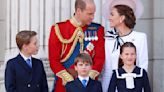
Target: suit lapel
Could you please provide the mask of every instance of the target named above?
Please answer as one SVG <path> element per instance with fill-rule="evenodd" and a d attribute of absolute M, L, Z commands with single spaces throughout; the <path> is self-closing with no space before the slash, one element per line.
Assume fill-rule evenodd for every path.
<path fill-rule="evenodd" d="M 83 85 L 79 79 L 80 78 L 76 78 L 75 81 L 75 85 L 76 83 L 78 87 L 80 91 L 81 92 L 86 92 L 86 89 Z"/>
<path fill-rule="evenodd" d="M 38 65 L 36 64 L 38 64 L 36 60 L 37 59 L 32 58 L 32 74 L 35 75 L 34 73 L 38 72 L 37 71 Z"/>
<path fill-rule="evenodd" d="M 93 90 L 94 86 L 93 86 L 94 84 L 93 80 L 90 77 L 86 88 L 86 92 L 92 92 L 92 90 Z M 93 88 L 92 88 L 93 87 Z"/>
<path fill-rule="evenodd" d="M 31 72 L 32 69 L 28 66 L 26 62 L 20 54 L 17 56 L 18 60 L 18 64 L 19 64 L 25 69 L 29 72 Z"/>
<path fill-rule="evenodd" d="M 25 69 L 25 70 L 29 75 L 29 83 L 32 79 L 32 68 L 29 67 L 26 62 L 20 54 L 17 56 L 18 62 L 18 64 L 23 68 L 21 69 Z"/>

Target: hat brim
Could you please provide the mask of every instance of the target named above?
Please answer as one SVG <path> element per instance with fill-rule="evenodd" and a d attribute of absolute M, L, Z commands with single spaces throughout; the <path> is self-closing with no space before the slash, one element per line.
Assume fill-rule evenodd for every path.
<path fill-rule="evenodd" d="M 135 5 L 134 6 L 131 2 L 131 0 L 105 0 L 102 7 L 102 16 L 106 18 L 107 19 L 108 19 L 111 11 L 111 8 L 116 5 L 126 5 L 133 9 L 136 17 L 137 19 L 141 17 L 142 14 L 144 9 L 143 5 L 140 0 L 132 0 Z M 135 7 L 135 11 L 134 9 Z"/>

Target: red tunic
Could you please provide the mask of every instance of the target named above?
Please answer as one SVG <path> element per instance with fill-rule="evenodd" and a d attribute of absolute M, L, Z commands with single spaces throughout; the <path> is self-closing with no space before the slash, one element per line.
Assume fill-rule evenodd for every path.
<path fill-rule="evenodd" d="M 60 42 L 55 32 L 55 28 L 54 24 L 51 28 L 50 36 L 49 41 L 49 56 L 50 66 L 52 70 L 54 73 L 55 74 L 61 71 L 62 70 L 66 69 L 65 68 L 60 61 L 67 55 L 72 45 L 72 43 L 67 44 L 67 47 L 65 52 L 61 58 L 62 46 L 61 40 Z M 104 28 L 101 26 L 100 26 L 97 32 L 98 40 L 96 41 L 92 41 L 92 42 L 94 45 L 94 53 L 95 51 L 93 58 L 93 65 L 92 69 L 97 71 L 100 72 L 101 72 L 102 69 L 104 64 L 105 58 L 104 41 Z M 65 21 L 67 22 L 62 22 L 58 23 L 58 24 L 61 34 L 64 39 L 70 39 L 74 32 L 76 28 L 73 24 L 71 24 L 70 20 Z M 58 77 L 57 81 L 56 82 L 55 92 L 65 92 L 65 89 L 63 85 L 62 84 L 62 79 Z M 82 27 L 83 31 L 86 30 L 87 26 L 83 26 L 85 27 Z M 73 65 L 69 68 L 74 68 Z M 91 53 L 89 54 L 94 54 L 92 53 Z"/>

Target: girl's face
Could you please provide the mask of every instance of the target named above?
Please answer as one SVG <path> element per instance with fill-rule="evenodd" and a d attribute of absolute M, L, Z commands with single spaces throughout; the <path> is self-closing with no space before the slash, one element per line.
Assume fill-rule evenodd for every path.
<path fill-rule="evenodd" d="M 125 66 L 126 65 L 130 66 L 134 65 L 134 64 L 136 60 L 136 52 L 134 48 L 132 47 L 124 47 L 123 50 L 122 55 L 121 53 L 120 57 L 122 60 Z"/>
<path fill-rule="evenodd" d="M 124 18 L 123 14 L 122 17 L 118 12 L 116 8 L 112 8 L 110 16 L 109 15 L 110 27 L 113 28 L 119 26 L 119 24 L 123 23 Z"/>

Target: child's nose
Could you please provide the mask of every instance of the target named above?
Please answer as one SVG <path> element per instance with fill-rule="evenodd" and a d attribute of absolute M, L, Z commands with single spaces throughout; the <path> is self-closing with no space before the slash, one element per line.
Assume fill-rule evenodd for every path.
<path fill-rule="evenodd" d="M 86 68 L 86 65 L 83 65 L 82 68 Z"/>

